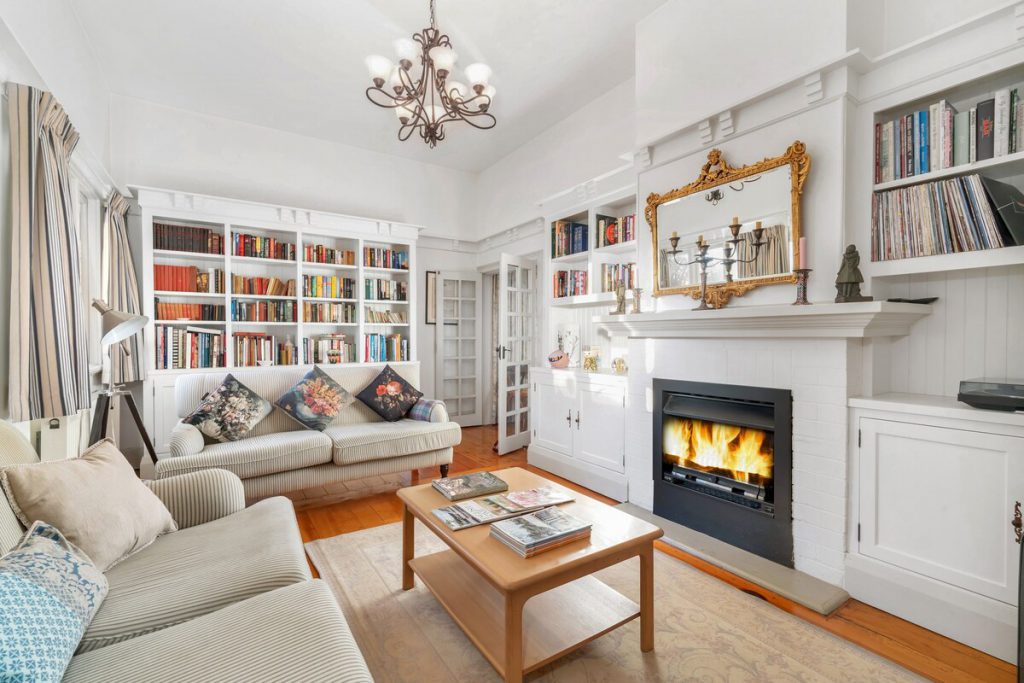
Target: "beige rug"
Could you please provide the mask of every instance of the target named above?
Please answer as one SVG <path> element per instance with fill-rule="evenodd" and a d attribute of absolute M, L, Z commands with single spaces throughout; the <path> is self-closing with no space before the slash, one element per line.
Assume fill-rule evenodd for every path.
<path fill-rule="evenodd" d="M 661 553 L 655 552 L 655 651 L 643 655 L 639 648 L 639 623 L 637 619 L 558 661 L 529 675 L 526 680 L 565 683 L 610 683 L 652 681 L 772 681 L 901 681 L 920 680 L 905 670 Z M 334 591 L 377 683 L 500 682 L 499 676 L 418 579 L 415 590 L 401 591 L 401 525 L 391 524 L 309 543 L 305 546 L 320 574 Z M 596 574 L 601 580 L 635 601 L 640 599 L 636 558 Z M 417 525 L 417 555 L 443 550 L 446 546 L 422 526 Z"/>

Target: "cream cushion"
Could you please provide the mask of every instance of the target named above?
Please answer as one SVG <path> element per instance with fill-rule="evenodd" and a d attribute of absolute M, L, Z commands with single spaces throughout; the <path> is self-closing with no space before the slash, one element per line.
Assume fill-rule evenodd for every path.
<path fill-rule="evenodd" d="M 324 432 L 333 442 L 333 460 L 336 465 L 348 465 L 373 460 L 390 458 L 439 450 L 457 445 L 461 440 L 461 427 L 455 422 L 438 423 L 407 419 L 397 421 L 356 424 L 328 427 Z"/>
<path fill-rule="evenodd" d="M 13 511 L 26 527 L 35 521 L 44 521 L 59 529 L 69 542 L 77 546 L 103 571 L 150 544 L 160 535 L 178 529 L 170 513 L 157 496 L 138 479 L 133 469 L 110 440 L 106 439 L 90 447 L 80 458 L 8 467 L 0 473 L 0 481 Z"/>

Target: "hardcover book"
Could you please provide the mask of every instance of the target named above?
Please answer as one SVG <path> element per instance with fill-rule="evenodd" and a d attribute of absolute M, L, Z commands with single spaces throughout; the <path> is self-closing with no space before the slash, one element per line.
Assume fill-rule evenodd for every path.
<path fill-rule="evenodd" d="M 969 112 L 961 112 L 954 115 L 953 128 L 953 165 L 958 166 L 969 162 Z"/>
<path fill-rule="evenodd" d="M 1004 156 L 1009 153 L 1010 117 L 1010 89 L 1003 89 L 995 92 L 994 99 L 994 112 L 993 116 L 994 126 L 994 157 Z"/>
<path fill-rule="evenodd" d="M 506 482 L 490 472 L 480 472 L 434 480 L 431 485 L 450 501 L 456 501 L 506 491 L 508 487 Z"/>
<path fill-rule="evenodd" d="M 977 149 L 976 158 L 979 161 L 993 158 L 995 150 L 995 132 L 994 128 L 995 100 L 989 99 L 977 103 L 976 144 Z"/>

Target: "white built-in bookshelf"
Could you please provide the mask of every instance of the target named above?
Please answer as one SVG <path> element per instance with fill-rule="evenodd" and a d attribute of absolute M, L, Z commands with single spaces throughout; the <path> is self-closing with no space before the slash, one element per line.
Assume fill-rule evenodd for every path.
<path fill-rule="evenodd" d="M 285 365 L 399 363 L 415 360 L 415 246 L 419 228 L 401 224 L 144 188 L 135 188 L 141 216 L 141 280 L 143 310 L 150 320 L 145 332 L 148 371 L 156 377 L 220 368 L 277 367 Z M 204 239 L 206 249 L 216 237 L 223 246 L 222 253 L 203 253 Z M 270 257 L 266 249 L 274 247 L 283 258 Z"/>
<path fill-rule="evenodd" d="M 902 200 L 916 188 L 937 187 L 952 179 L 962 179 L 975 175 L 999 181 L 1020 189 L 1024 188 L 1024 127 L 1017 136 L 1015 146 L 1011 141 L 1001 155 L 997 144 L 995 156 L 977 159 L 977 137 L 972 154 L 970 140 L 976 132 L 980 117 L 972 114 L 980 102 L 996 98 L 1000 91 L 1018 91 L 1019 97 L 1014 97 L 1014 104 L 1024 101 L 1024 67 L 1019 66 L 984 74 L 923 95 L 911 87 L 914 97 L 900 100 L 898 92 L 881 99 L 873 115 L 875 137 L 872 170 L 871 244 L 874 253 L 877 227 L 876 210 L 882 198 L 893 198 L 895 191 L 903 190 Z M 950 131 L 952 144 L 968 145 L 954 161 L 937 168 L 934 157 L 930 158 L 927 170 L 920 166 L 920 155 L 911 163 L 916 173 L 902 177 L 889 177 L 884 171 L 884 161 L 879 161 L 880 147 L 888 144 L 885 134 L 878 140 L 878 131 L 889 122 L 898 122 L 902 118 L 919 116 L 918 112 L 927 111 L 929 127 L 934 123 L 935 105 L 940 102 L 948 103 L 954 112 L 962 114 L 954 123 L 967 126 L 965 135 L 957 142 L 956 130 Z M 1024 246 L 1016 245 L 1010 237 L 1003 246 L 952 250 L 948 253 L 891 256 L 875 253 L 862 264 L 866 275 L 879 278 L 1024 264 Z M 1011 107 L 1007 133 L 1011 137 L 1021 121 Z M 920 221 L 921 231 L 933 225 L 941 231 L 941 222 L 925 219 Z M 965 190 L 965 201 L 988 200 L 983 191 L 980 197 Z M 905 203 L 892 211 L 917 212 L 919 207 L 909 208 Z M 928 155 L 935 151 L 929 145 Z"/>

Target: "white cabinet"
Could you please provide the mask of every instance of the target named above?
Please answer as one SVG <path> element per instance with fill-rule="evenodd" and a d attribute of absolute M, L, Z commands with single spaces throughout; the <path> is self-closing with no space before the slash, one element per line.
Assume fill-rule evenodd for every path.
<path fill-rule="evenodd" d="M 625 463 L 625 415 L 626 385 L 624 377 L 600 374 L 588 374 L 573 370 L 555 370 L 534 367 L 531 371 L 532 395 L 531 421 L 533 430 L 528 456 L 529 463 L 619 500 L 626 500 Z"/>
<path fill-rule="evenodd" d="M 1014 523 L 1015 508 L 1024 501 L 1024 416 L 973 410 L 951 399 L 945 403 L 921 398 L 916 414 L 907 406 L 897 412 L 883 402 L 855 398 L 851 430 L 859 442 L 853 467 L 853 530 L 847 562 L 846 587 L 853 597 L 1009 661 L 1015 658 L 1020 551 Z"/>

